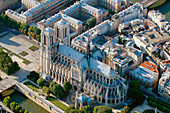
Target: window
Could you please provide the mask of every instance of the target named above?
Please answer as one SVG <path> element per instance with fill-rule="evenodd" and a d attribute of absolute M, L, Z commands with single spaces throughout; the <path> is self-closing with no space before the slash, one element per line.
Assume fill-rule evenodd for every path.
<path fill-rule="evenodd" d="M 65 37 L 67 37 L 67 28 L 65 28 Z"/>
<path fill-rule="evenodd" d="M 46 45 L 46 36 L 44 36 L 44 45 Z"/>

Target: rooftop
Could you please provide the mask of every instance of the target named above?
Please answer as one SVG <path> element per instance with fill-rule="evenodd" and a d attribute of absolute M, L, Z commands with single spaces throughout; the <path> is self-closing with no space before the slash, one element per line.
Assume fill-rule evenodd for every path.
<path fill-rule="evenodd" d="M 84 54 L 82 54 L 79 52 L 75 50 L 70 47 L 60 43 L 59 46 L 58 52 L 66 56 L 68 56 L 68 57 L 77 61 L 80 61 L 82 58 L 83 60 Z"/>

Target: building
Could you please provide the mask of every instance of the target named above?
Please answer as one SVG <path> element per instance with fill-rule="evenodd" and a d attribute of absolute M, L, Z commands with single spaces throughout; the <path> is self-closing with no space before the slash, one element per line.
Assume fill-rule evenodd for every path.
<path fill-rule="evenodd" d="M 23 8 L 30 9 L 35 7 L 41 4 L 35 0 L 21 0 L 22 9 Z"/>
<path fill-rule="evenodd" d="M 70 81 L 73 87 L 73 89 L 84 92 L 87 95 L 94 98 L 96 102 L 102 104 L 110 106 L 116 106 L 123 103 L 126 99 L 127 92 L 128 88 L 128 82 L 123 78 L 116 74 L 116 72 L 108 65 L 102 62 L 100 59 L 102 59 L 102 55 L 100 54 L 95 54 L 96 52 L 99 53 L 101 52 L 97 50 L 94 54 L 90 51 L 90 42 L 88 37 L 88 39 L 87 46 L 85 54 L 79 52 L 68 46 L 67 47 L 68 43 L 69 42 L 65 41 L 62 43 L 57 42 L 58 38 L 57 31 L 54 30 L 50 28 L 45 28 L 42 32 L 41 36 L 40 53 L 40 66 L 41 72 L 51 76 L 52 79 L 58 83 L 62 84 L 66 81 Z M 67 36 L 66 39 L 62 39 L 65 40 L 69 40 Z"/>
<path fill-rule="evenodd" d="M 18 0 L 0 0 L 0 13 L 1 13 L 10 8 L 14 7 L 18 5 Z"/>
<path fill-rule="evenodd" d="M 166 42 L 163 46 L 163 52 L 165 59 L 170 60 L 170 41 L 168 42 Z"/>
<path fill-rule="evenodd" d="M 88 39 L 89 34 L 90 36 L 91 48 L 92 52 L 94 48 L 95 50 L 95 46 L 99 48 L 103 45 L 109 40 L 102 36 L 101 35 L 114 30 L 115 29 L 114 26 L 116 24 L 111 21 L 107 20 L 103 22 L 98 25 L 97 25 L 91 29 L 74 38 L 71 42 L 71 47 L 76 50 L 80 52 L 85 53 L 87 45 Z"/>
<path fill-rule="evenodd" d="M 163 14 L 159 12 L 159 10 L 154 11 L 156 10 L 152 10 L 148 12 L 148 19 L 152 20 L 153 22 L 157 24 L 160 28 L 163 28 L 167 22 L 165 20 L 165 15 L 163 15 Z"/>
<path fill-rule="evenodd" d="M 112 16 L 112 21 L 116 23 L 118 23 L 116 27 L 117 29 L 118 27 L 118 25 L 124 22 L 130 21 L 135 19 L 139 19 L 147 16 L 147 8 L 140 3 L 135 3 L 135 4 L 120 12 Z"/>
<path fill-rule="evenodd" d="M 25 0 L 21 1 L 23 2 L 23 7 L 26 7 L 31 8 L 26 11 L 21 13 L 21 14 L 12 10 L 9 10 L 11 9 L 5 11 L 5 14 L 9 17 L 13 19 L 22 23 L 28 23 L 28 24 L 33 22 L 37 22 L 44 18 L 46 15 L 50 15 L 54 14 L 64 7 L 64 6 L 67 2 L 67 0 L 48 0 L 44 1 L 41 3 L 37 3 L 36 1 L 32 0 L 30 1 L 32 2 Z"/>
<path fill-rule="evenodd" d="M 147 20 L 145 19 L 134 19 L 136 20 L 129 21 L 119 24 L 118 29 L 119 32 L 123 32 L 121 31 L 127 32 L 132 34 L 137 33 L 141 31 L 144 31 L 147 26 Z"/>
<path fill-rule="evenodd" d="M 170 68 L 166 70 L 167 71 L 163 73 L 162 76 L 159 81 L 158 88 L 158 93 L 162 99 L 163 99 L 168 102 L 170 102 Z"/>
<path fill-rule="evenodd" d="M 86 95 L 81 92 L 76 91 L 75 98 L 73 101 L 75 100 L 75 108 L 80 108 L 80 110 L 83 106 L 84 105 L 91 105 L 93 108 L 95 105 L 95 103 L 94 98 L 87 97 L 87 95 Z"/>
<path fill-rule="evenodd" d="M 155 87 L 156 88 L 158 81 L 158 73 L 157 66 L 154 64 L 146 61 L 143 63 L 138 67 L 132 71 L 129 71 L 129 76 L 130 74 L 131 79 L 139 80 L 140 83 L 143 87 L 145 89 L 148 91 L 152 91 Z"/>
<path fill-rule="evenodd" d="M 169 67 L 170 69 L 170 60 L 164 60 L 160 62 L 160 71 L 161 73 L 165 72 Z"/>
<path fill-rule="evenodd" d="M 113 11 L 117 13 L 123 9 L 128 8 L 126 7 L 130 6 L 130 1 L 128 0 L 98 0 L 100 6 L 104 7 Z"/>
<path fill-rule="evenodd" d="M 159 44 L 166 42 L 170 40 L 170 35 L 168 33 L 164 32 L 162 32 L 158 29 L 149 29 L 151 30 L 144 31 L 137 34 L 133 35 L 133 38 L 135 43 L 142 51 L 146 51 L 150 56 L 155 56 L 157 54 L 162 54 L 162 50 L 160 48 L 162 47 L 160 47 L 161 45 Z"/>

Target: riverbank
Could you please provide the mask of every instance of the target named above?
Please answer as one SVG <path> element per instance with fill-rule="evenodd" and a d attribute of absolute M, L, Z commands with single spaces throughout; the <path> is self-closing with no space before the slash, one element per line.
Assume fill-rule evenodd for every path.
<path fill-rule="evenodd" d="M 158 1 L 149 7 L 149 9 L 153 9 L 159 7 L 164 4 L 165 4 L 167 0 L 158 0 Z"/>

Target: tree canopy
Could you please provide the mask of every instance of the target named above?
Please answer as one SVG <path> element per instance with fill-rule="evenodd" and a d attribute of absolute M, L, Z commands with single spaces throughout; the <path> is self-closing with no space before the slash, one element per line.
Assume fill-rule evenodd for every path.
<path fill-rule="evenodd" d="M 14 20 L 10 18 L 6 15 L 2 13 L 0 17 L 0 27 L 4 27 L 2 26 L 6 25 L 10 28 L 18 30 L 23 33 L 26 34 L 30 35 L 28 36 L 40 42 L 40 36 L 41 30 L 38 28 L 34 26 L 30 26 L 26 23 L 22 23 L 21 25 L 21 23 Z"/>
<path fill-rule="evenodd" d="M 12 101 L 10 97 L 11 96 L 8 96 L 4 98 L 3 102 L 6 107 L 10 107 L 10 104 Z"/>
<path fill-rule="evenodd" d="M 44 87 L 45 81 L 45 80 L 41 78 L 40 77 L 37 81 L 37 84 L 42 87 L 43 85 Z"/>
<path fill-rule="evenodd" d="M 52 81 L 49 87 L 51 92 L 57 96 L 58 98 L 62 98 L 63 94 L 64 95 L 62 91 L 63 91 L 63 89 L 60 84 L 57 84 L 57 83 L 53 81 L 53 83 Z"/>
<path fill-rule="evenodd" d="M 110 107 L 106 106 L 95 106 L 93 112 L 94 113 L 112 113 L 112 109 Z"/>
<path fill-rule="evenodd" d="M 122 109 L 121 113 L 130 113 L 130 108 L 128 106 L 124 106 L 123 111 Z"/>
<path fill-rule="evenodd" d="M 65 81 L 63 87 L 65 92 L 69 92 L 72 88 L 72 84 L 71 86 L 70 82 L 66 81 L 66 83 Z"/>
<path fill-rule="evenodd" d="M 134 99 L 135 99 L 138 104 L 142 104 L 145 98 L 142 91 L 141 92 L 140 86 L 140 82 L 137 80 L 132 80 L 129 84 L 130 87 L 128 91 L 128 97 Z"/>
<path fill-rule="evenodd" d="M 95 17 L 91 17 L 91 18 L 87 20 L 86 24 L 88 28 L 91 28 L 95 26 L 96 24 L 96 18 Z"/>
<path fill-rule="evenodd" d="M 50 94 L 50 90 L 47 86 L 43 86 L 43 92 L 47 94 L 48 96 Z"/>
<path fill-rule="evenodd" d="M 14 73 L 20 69 L 20 68 L 17 62 L 13 62 L 11 58 L 9 57 L 7 53 L 3 52 L 1 48 L 0 51 L 0 69 L 3 71 L 8 75 L 14 74 Z"/>
<path fill-rule="evenodd" d="M 32 71 L 31 70 L 30 75 L 27 76 L 27 78 L 36 83 L 40 76 L 38 75 L 40 74 L 34 71 Z"/>

